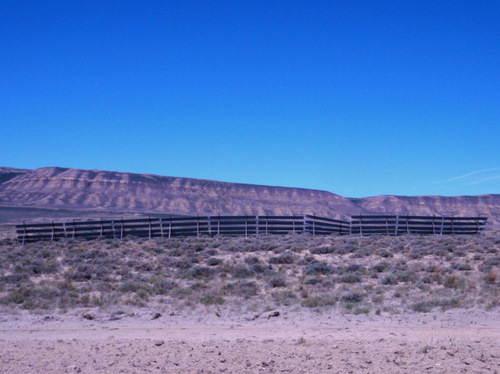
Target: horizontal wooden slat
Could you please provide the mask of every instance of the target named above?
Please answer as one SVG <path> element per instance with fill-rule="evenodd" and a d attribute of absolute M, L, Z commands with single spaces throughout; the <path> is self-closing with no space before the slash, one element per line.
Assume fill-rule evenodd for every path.
<path fill-rule="evenodd" d="M 313 226 L 312 225 L 324 227 L 334 227 L 345 226 L 349 226 L 349 224 L 333 223 L 327 222 L 309 221 L 305 221 L 305 224 L 309 225 Z"/>
<path fill-rule="evenodd" d="M 93 220 L 91 221 L 71 221 L 65 222 L 66 227 L 71 227 L 75 226 L 77 227 L 91 225 L 97 225 L 108 224 L 112 224 L 112 222 L 116 222 L 114 223 L 120 222 L 120 220 L 114 220 L 116 221 L 109 220 L 103 221 L 97 220 Z"/>
<path fill-rule="evenodd" d="M 273 225 L 291 225 L 295 223 L 295 225 L 302 225 L 302 221 L 283 220 L 275 220 L 267 222 L 261 220 L 260 219 L 258 223 L 261 228 L 267 224 L 268 226 Z"/>
<path fill-rule="evenodd" d="M 325 217 L 321 217 L 313 215 L 307 215 L 304 217 L 311 219 L 313 219 L 319 221 L 325 221 L 339 223 L 344 223 L 348 224 L 350 222 L 334 219 Z"/>
<path fill-rule="evenodd" d="M 209 217 L 203 216 L 205 217 L 200 217 L 202 216 L 198 217 L 183 217 L 167 218 L 163 218 L 159 219 L 164 223 L 173 222 L 198 222 L 207 221 Z"/>
<path fill-rule="evenodd" d="M 212 220 L 237 220 L 254 219 L 257 217 L 255 216 L 245 215 L 233 216 L 229 216 L 225 215 L 227 216 L 210 216 Z"/>
<path fill-rule="evenodd" d="M 398 217 L 397 215 L 355 215 L 350 218 L 355 219 L 383 219 L 390 218 L 394 219 Z M 407 217 L 405 216 L 399 216 L 402 217 Z"/>
<path fill-rule="evenodd" d="M 282 219 L 293 220 L 291 219 L 300 220 L 304 218 L 304 216 L 302 215 L 286 215 L 282 216 L 272 215 L 259 215 L 261 216 L 256 216 L 260 219 L 266 219 L 270 220 L 275 219 Z"/>
<path fill-rule="evenodd" d="M 22 228 L 27 227 L 25 228 L 40 227 L 51 227 L 55 225 L 62 225 L 64 224 L 60 222 L 58 223 L 44 223 L 22 224 L 16 225 L 16 228 Z"/>

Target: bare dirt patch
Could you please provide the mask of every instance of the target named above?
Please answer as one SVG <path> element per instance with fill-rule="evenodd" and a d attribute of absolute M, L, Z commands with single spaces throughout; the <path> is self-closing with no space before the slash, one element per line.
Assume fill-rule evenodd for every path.
<path fill-rule="evenodd" d="M 378 316 L 373 318 L 365 316 L 353 316 L 349 319 L 334 313 L 318 313 L 300 310 L 284 311 L 277 317 L 268 318 L 265 314 L 249 322 L 249 316 L 218 316 L 208 310 L 199 314 L 164 316 L 153 320 L 149 312 L 139 310 L 116 321 L 97 311 L 95 320 L 82 319 L 81 314 L 36 316 L 22 315 L 5 317 L 0 326 L 0 373 L 135 373 L 139 372 L 158 373 L 258 373 L 262 372 L 317 373 L 396 373 L 428 372 L 433 373 L 469 372 L 474 373 L 494 373 L 500 365 L 500 331 L 498 313 L 491 312 L 465 311 L 427 315 Z"/>
<path fill-rule="evenodd" d="M 11 239 L 2 239 L 0 245 L 0 373 L 130 373 L 145 372 L 160 373 L 279 372 L 302 373 L 463 372 L 494 373 L 500 364 L 500 281 L 498 274 L 500 263 L 500 236 L 493 234 L 468 237 L 315 237 L 305 236 L 233 238 L 193 238 L 162 240 L 131 239 L 33 243 L 23 246 Z"/>

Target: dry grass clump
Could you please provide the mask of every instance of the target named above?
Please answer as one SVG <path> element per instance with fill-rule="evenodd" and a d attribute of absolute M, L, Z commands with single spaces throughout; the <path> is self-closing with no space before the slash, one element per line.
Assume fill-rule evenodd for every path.
<path fill-rule="evenodd" d="M 36 310 L 43 309 L 86 307 L 105 307 L 130 305 L 155 307 L 162 305 L 174 308 L 213 307 L 233 307 L 247 304 L 272 307 L 297 305 L 306 308 L 337 308 L 346 313 L 362 314 L 387 312 L 396 313 L 406 311 L 427 312 L 434 309 L 466 308 L 477 307 L 486 309 L 500 306 L 500 235 L 477 236 L 313 237 L 308 235 L 196 238 L 103 240 L 46 242 L 32 243 L 23 246 L 12 240 L 4 239 L 0 244 L 0 304 L 5 308 Z"/>

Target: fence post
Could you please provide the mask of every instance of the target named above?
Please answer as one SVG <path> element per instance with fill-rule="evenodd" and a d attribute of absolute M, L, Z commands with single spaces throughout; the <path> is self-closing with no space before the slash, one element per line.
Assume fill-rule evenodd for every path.
<path fill-rule="evenodd" d="M 480 230 L 479 225 L 479 217 L 480 219 L 479 214 L 476 220 L 476 234 L 479 234 Z"/>
<path fill-rule="evenodd" d="M 164 235 L 163 222 L 163 217 L 161 217 L 159 218 L 160 226 L 160 230 L 161 236 L 163 239 Z"/>
<path fill-rule="evenodd" d="M 113 236 L 113 240 L 114 239 L 116 238 L 115 225 L 115 221 L 113 220 L 111 220 L 111 224 Z"/>
<path fill-rule="evenodd" d="M 103 233 L 104 229 L 103 220 L 101 216 L 101 227 L 100 236 L 103 237 Z"/>
<path fill-rule="evenodd" d="M 363 229 L 362 225 L 363 227 L 362 220 L 362 215 L 360 215 L 359 218 L 360 232 L 360 236 L 363 237 Z"/>
<path fill-rule="evenodd" d="M 386 214 L 386 236 L 389 236 L 389 229 L 388 231 L 389 225 L 388 221 L 389 217 L 388 214 Z"/>
<path fill-rule="evenodd" d="M 171 238 L 172 232 L 172 218 L 170 215 L 169 219 L 169 223 L 168 238 Z"/>
<path fill-rule="evenodd" d="M 220 236 L 220 213 L 218 214 L 217 229 L 217 235 Z"/>
<path fill-rule="evenodd" d="M 312 216 L 313 220 L 313 236 L 317 235 L 316 234 L 316 227 L 315 216 L 313 212 L 313 218 Z"/>
<path fill-rule="evenodd" d="M 454 229 L 454 215 L 452 215 L 451 220 L 451 232 L 453 236 L 455 234 Z"/>
<path fill-rule="evenodd" d="M 395 231 L 395 236 L 399 235 L 398 234 L 399 226 L 399 220 L 400 216 L 398 215 L 397 217 L 396 215 Z"/>
<path fill-rule="evenodd" d="M 52 221 L 52 230 L 51 241 L 54 241 L 55 235 L 55 230 L 54 221 Z"/>
<path fill-rule="evenodd" d="M 23 221 L 24 230 L 24 234 L 22 244 L 24 247 L 25 241 L 27 238 L 27 230 L 25 221 Z"/>
<path fill-rule="evenodd" d="M 197 214 L 196 220 L 197 218 L 197 227 L 196 225 L 197 229 L 197 238 L 199 238 L 200 234 L 199 220 L 199 216 Z"/>
<path fill-rule="evenodd" d="M 433 236 L 434 234 L 435 236 L 435 214 L 433 214 L 432 223 Z"/>
<path fill-rule="evenodd" d="M 123 239 L 124 233 L 124 222 L 122 216 L 121 219 L 121 226 L 120 239 Z"/>
<path fill-rule="evenodd" d="M 409 216 L 407 213 L 406 222 L 407 234 L 410 234 L 409 221 Z"/>
<path fill-rule="evenodd" d="M 148 217 L 149 221 L 149 238 L 151 241 L 152 237 L 152 229 L 151 218 L 150 216 Z"/>
<path fill-rule="evenodd" d="M 249 219 L 245 218 L 245 237 L 248 237 L 248 220 Z"/>
<path fill-rule="evenodd" d="M 259 233 L 259 217 L 257 214 L 255 218 L 256 220 L 256 235 L 260 234 Z"/>

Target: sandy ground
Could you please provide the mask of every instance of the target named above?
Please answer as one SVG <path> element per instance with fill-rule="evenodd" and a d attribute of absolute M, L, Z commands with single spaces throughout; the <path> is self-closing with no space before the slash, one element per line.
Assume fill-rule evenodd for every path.
<path fill-rule="evenodd" d="M 319 312 L 299 310 L 281 311 L 279 316 L 271 317 L 272 312 L 263 313 L 258 317 L 252 314 L 220 314 L 212 310 L 203 310 L 190 313 L 167 313 L 153 320 L 154 312 L 141 310 L 118 315 L 94 310 L 42 315 L 4 313 L 0 317 L 0 373 L 250 373 L 495 373 L 500 372 L 500 311 L 455 310 L 444 313 L 415 314 L 402 316 L 362 316 L 342 315 L 334 310 Z M 82 317 L 86 313 L 95 319 L 90 320 Z"/>

